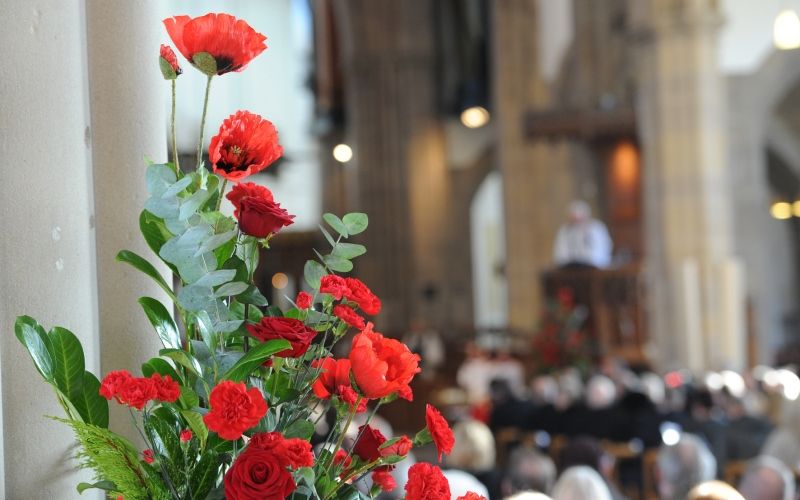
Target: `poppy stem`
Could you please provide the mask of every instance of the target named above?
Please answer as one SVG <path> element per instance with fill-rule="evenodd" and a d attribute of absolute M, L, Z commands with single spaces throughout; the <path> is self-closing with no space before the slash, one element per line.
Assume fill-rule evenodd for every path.
<path fill-rule="evenodd" d="M 180 170 L 177 146 L 176 133 L 176 79 L 171 79 L 171 95 L 172 99 L 171 108 L 171 134 L 173 154 L 173 159 L 176 175 L 180 177 Z"/>
<path fill-rule="evenodd" d="M 206 89 L 205 92 L 203 110 L 201 120 L 200 131 L 200 135 L 197 152 L 197 167 L 199 168 L 202 158 L 202 153 L 204 133 L 204 129 L 206 118 L 210 91 L 210 87 L 213 75 L 209 75 L 207 81 Z"/>
<path fill-rule="evenodd" d="M 220 193 L 216 204 L 215 211 L 219 211 L 221 206 L 222 199 L 224 196 L 225 190 L 228 182 L 228 178 L 224 178 L 221 187 Z"/>

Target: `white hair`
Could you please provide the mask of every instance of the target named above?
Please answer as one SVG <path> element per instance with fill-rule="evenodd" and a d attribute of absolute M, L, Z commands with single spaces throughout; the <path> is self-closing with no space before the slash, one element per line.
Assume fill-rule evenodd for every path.
<path fill-rule="evenodd" d="M 696 435 L 684 433 L 674 445 L 662 445 L 659 449 L 657 456 L 657 465 L 659 472 L 659 492 L 663 500 L 683 500 L 693 487 L 703 482 L 712 480 L 716 477 L 717 465 L 716 460 L 703 440 Z"/>
<path fill-rule="evenodd" d="M 610 407 L 614 402 L 616 398 L 616 387 L 613 381 L 608 377 L 601 375 L 595 375 L 588 381 L 586 389 L 586 403 L 589 408 L 594 409 L 602 409 Z"/>
<path fill-rule="evenodd" d="M 570 203 L 568 211 L 570 215 L 576 218 L 583 219 L 589 218 L 591 215 L 591 209 L 588 203 L 582 200 L 575 200 Z"/>
<path fill-rule="evenodd" d="M 452 428 L 455 439 L 452 451 L 448 457 L 447 464 L 454 467 L 474 471 L 482 471 L 494 469 L 496 451 L 494 438 L 490 429 L 484 424 L 475 420 L 467 420 L 456 423 Z"/>
<path fill-rule="evenodd" d="M 587 499 L 598 500 L 611 500 L 612 498 L 608 487 L 597 471 L 587 466 L 575 466 L 567 469 L 562 475 L 556 483 L 553 490 L 553 500 L 583 500 Z"/>
<path fill-rule="evenodd" d="M 767 492 L 772 496 L 768 497 L 775 500 L 794 500 L 796 488 L 793 474 L 783 462 L 775 458 L 767 456 L 761 456 L 750 461 L 746 470 L 739 483 L 739 491 L 748 498 L 758 493 L 763 495 Z M 765 477 L 765 473 L 774 475 L 771 482 L 769 477 Z M 769 498 L 765 495 L 760 498 Z"/>
<path fill-rule="evenodd" d="M 552 500 L 550 497 L 542 493 L 534 492 L 521 492 L 505 498 L 504 500 Z"/>

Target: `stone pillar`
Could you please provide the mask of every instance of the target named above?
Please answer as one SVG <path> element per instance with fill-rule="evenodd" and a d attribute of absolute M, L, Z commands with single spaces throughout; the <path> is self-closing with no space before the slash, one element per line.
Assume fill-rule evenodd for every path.
<path fill-rule="evenodd" d="M 540 273 L 552 265 L 552 247 L 558 227 L 565 219 L 567 205 L 574 195 L 574 188 L 571 174 L 569 145 L 566 140 L 552 141 L 526 139 L 523 132 L 523 116 L 526 111 L 547 109 L 554 98 L 548 85 L 540 73 L 537 38 L 530 28 L 536 25 L 538 1 L 534 0 L 505 0 L 491 3 L 493 10 L 493 35 L 494 93 L 493 120 L 497 133 L 498 164 L 503 174 L 507 249 L 506 273 L 508 282 L 509 327 L 514 330 L 529 332 L 536 326 L 539 316 L 540 302 Z"/>
<path fill-rule="evenodd" d="M 727 133 L 725 84 L 717 64 L 717 36 L 721 21 L 717 3 L 710 0 L 649 0 L 631 3 L 633 18 L 641 44 L 638 65 L 639 88 L 637 108 L 643 152 L 645 223 L 650 331 L 662 363 L 696 369 L 723 366 L 740 368 L 744 360 L 723 353 L 738 353 L 745 312 L 741 279 L 735 277 L 738 261 L 732 256 L 728 168 L 726 144 Z M 699 357 L 682 338 L 695 327 L 699 331 L 705 353 Z M 697 296 L 699 302 L 688 315 L 684 298 L 691 293 Z M 696 269 L 696 278 L 686 280 L 684 269 Z M 687 291 L 692 282 L 697 290 Z M 734 283 L 739 290 L 730 290 Z"/>
<path fill-rule="evenodd" d="M 141 363 L 156 355 L 161 345 L 136 299 L 144 295 L 161 300 L 169 309 L 171 304 L 167 296 L 152 280 L 130 266 L 116 261 L 115 256 L 121 249 L 127 249 L 147 258 L 155 265 L 158 261 L 139 232 L 138 218 L 147 197 L 144 175 L 146 157 L 158 162 L 167 161 L 167 135 L 165 109 L 165 100 L 170 85 L 162 79 L 158 65 L 159 44 L 169 40 L 162 26 L 157 1 L 130 2 L 123 0 L 87 0 L 86 8 L 95 208 L 99 321 L 102 374 L 121 368 L 139 374 Z M 118 405 L 111 405 L 112 428 L 130 437 L 136 436 L 126 410 Z M 164 265 L 157 266 L 169 283 L 169 269 Z"/>
<path fill-rule="evenodd" d="M 3 14 L 14 22 L 7 23 L 0 35 L 5 71 L 0 81 L 0 131 L 0 153 L 6 166 L 0 186 L 0 326 L 0 370 L 2 374 L 2 439 L 4 474 L 4 499 L 62 498 L 80 498 L 74 487 L 79 481 L 91 481 L 89 472 L 75 472 L 73 440 L 70 428 L 48 419 L 44 415 L 64 416 L 49 386 L 44 383 L 12 331 L 16 315 L 31 314 L 47 328 L 58 325 L 71 329 L 83 342 L 88 370 L 98 370 L 96 291 L 92 195 L 89 162 L 89 122 L 85 92 L 84 21 L 80 2 L 10 0 L 3 2 Z"/>

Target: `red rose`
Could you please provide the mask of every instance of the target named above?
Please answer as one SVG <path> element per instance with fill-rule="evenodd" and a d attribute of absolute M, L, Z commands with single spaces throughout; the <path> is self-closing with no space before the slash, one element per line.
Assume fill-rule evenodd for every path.
<path fill-rule="evenodd" d="M 160 50 L 160 59 L 164 61 L 160 65 L 163 77 L 168 80 L 174 80 L 183 72 L 179 65 L 175 54 L 171 47 L 161 43 Z M 167 67 L 163 64 L 166 63 Z"/>
<path fill-rule="evenodd" d="M 283 227 L 291 225 L 295 216 L 290 214 L 277 203 L 273 202 L 268 202 L 249 197 L 242 200 L 239 222 L 241 231 L 245 234 L 262 239 L 276 233 Z"/>
<path fill-rule="evenodd" d="M 291 344 L 291 348 L 277 353 L 274 356 L 296 358 L 305 354 L 317 332 L 307 327 L 303 322 L 293 318 L 273 317 L 263 317 L 258 325 L 247 325 L 247 329 L 252 336 L 264 342 L 275 339 L 285 339 Z"/>
<path fill-rule="evenodd" d="M 371 477 L 374 484 L 380 487 L 383 491 L 388 492 L 392 491 L 397 487 L 396 482 L 390 472 L 382 470 L 378 470 L 373 472 Z"/>
<path fill-rule="evenodd" d="M 256 388 L 247 389 L 244 383 L 238 383 L 226 380 L 218 384 L 211 392 L 209 399 L 211 410 L 202 418 L 209 429 L 218 433 L 221 438 L 228 440 L 238 440 L 242 435 L 244 431 L 253 427 L 263 418 L 267 411 L 267 405 L 260 391 Z"/>
<path fill-rule="evenodd" d="M 103 378 L 99 392 L 102 396 L 109 400 L 116 396 L 117 401 L 121 402 L 118 396 L 123 387 L 129 380 L 133 379 L 131 373 L 125 370 L 120 370 L 116 371 L 111 371 Z"/>
<path fill-rule="evenodd" d="M 362 282 L 358 279 L 349 277 L 344 279 L 348 290 L 345 296 L 350 300 L 355 301 L 365 313 L 373 316 L 379 313 L 381 308 L 381 303 L 378 297 Z"/>
<path fill-rule="evenodd" d="M 353 448 L 353 452 L 366 462 L 374 462 L 383 456 L 379 447 L 387 441 L 386 437 L 377 429 L 367 425 L 359 427 L 359 433 L 360 437 Z"/>
<path fill-rule="evenodd" d="M 420 371 L 419 365 L 420 357 L 410 351 L 406 345 L 394 339 L 386 338 L 382 335 L 372 330 L 372 323 L 368 323 L 366 328 L 353 339 L 351 352 L 349 356 L 352 373 L 358 387 L 365 396 L 372 399 L 378 399 L 392 394 L 396 392 L 407 400 L 410 396 L 410 389 L 409 385 L 415 374 Z"/>
<path fill-rule="evenodd" d="M 250 182 L 235 184 L 231 191 L 226 196 L 226 197 L 234 207 L 234 215 L 238 220 L 241 207 L 241 202 L 244 197 L 252 197 L 268 201 L 274 201 L 272 192 L 266 187 Z"/>
<path fill-rule="evenodd" d="M 488 500 L 483 496 L 478 494 L 471 491 L 470 491 L 465 494 L 465 495 L 460 496 L 455 500 Z"/>
<path fill-rule="evenodd" d="M 188 429 L 185 429 L 181 431 L 180 436 L 180 441 L 183 442 L 188 442 L 192 439 L 193 435 L 192 431 Z"/>
<path fill-rule="evenodd" d="M 240 110 L 223 121 L 218 133 L 211 140 L 209 147 L 209 159 L 214 173 L 236 183 L 248 176 L 264 169 L 283 155 L 283 149 L 278 140 L 278 134 L 273 124 L 260 116 L 249 112 Z M 256 199 L 264 200 L 264 196 L 251 196 Z"/>
<path fill-rule="evenodd" d="M 339 304 L 333 307 L 333 314 L 347 324 L 360 330 L 365 329 L 365 320 L 360 316 L 349 306 L 343 304 Z"/>
<path fill-rule="evenodd" d="M 336 275 L 326 275 L 321 278 L 320 287 L 320 292 L 332 295 L 336 300 L 340 300 L 347 294 L 349 290 L 344 279 Z"/>
<path fill-rule="evenodd" d="M 297 468 L 304 467 L 312 467 L 314 463 L 314 456 L 311 450 L 311 444 L 307 441 L 297 438 L 286 439 L 279 432 L 257 433 L 250 439 L 248 448 L 255 448 L 270 452 L 277 457 L 285 467 Z"/>
<path fill-rule="evenodd" d="M 143 461 L 149 464 L 155 463 L 154 462 L 154 455 L 152 450 L 150 449 L 146 449 L 142 451 Z"/>
<path fill-rule="evenodd" d="M 150 401 L 158 398 L 158 391 L 153 380 L 148 378 L 130 378 L 123 386 L 117 396 L 119 401 L 131 407 L 141 410 Z"/>
<path fill-rule="evenodd" d="M 295 298 L 295 303 L 298 309 L 307 309 L 311 307 L 312 303 L 312 296 L 306 292 L 302 291 L 297 294 L 296 300 Z"/>
<path fill-rule="evenodd" d="M 442 472 L 440 468 L 430 464 L 421 462 L 411 466 L 408 473 L 408 480 L 405 487 L 406 495 L 406 500 L 450 500 L 451 496 L 449 484 Z"/>
<path fill-rule="evenodd" d="M 181 393 L 179 384 L 172 380 L 171 376 L 167 375 L 163 377 L 159 373 L 154 373 L 151 378 L 156 388 L 157 394 L 156 399 L 163 402 L 173 403 L 180 397 Z"/>
<path fill-rule="evenodd" d="M 292 476 L 278 456 L 270 451 L 257 448 L 249 448 L 238 456 L 224 477 L 224 487 L 225 497 L 229 500 L 282 500 L 289 496 L 296 488 Z"/>
<path fill-rule="evenodd" d="M 443 454 L 449 454 L 452 450 L 455 440 L 453 433 L 447 422 L 439 411 L 431 405 L 427 403 L 426 408 L 426 425 L 436 447 L 439 455 L 440 462 Z"/>
<path fill-rule="evenodd" d="M 410 452 L 413 447 L 413 442 L 406 436 L 402 436 L 393 443 L 389 445 L 384 447 L 380 450 L 382 456 L 387 457 L 397 455 L 402 456 L 406 456 Z"/>
<path fill-rule="evenodd" d="M 169 36 L 185 58 L 194 64 L 194 56 L 199 53 L 207 53 L 213 57 L 216 62 L 216 73 L 210 73 L 220 75 L 233 71 L 242 71 L 250 61 L 266 49 L 265 36 L 257 32 L 244 21 L 227 14 L 210 13 L 193 19 L 188 16 L 177 16 L 163 20 Z"/>

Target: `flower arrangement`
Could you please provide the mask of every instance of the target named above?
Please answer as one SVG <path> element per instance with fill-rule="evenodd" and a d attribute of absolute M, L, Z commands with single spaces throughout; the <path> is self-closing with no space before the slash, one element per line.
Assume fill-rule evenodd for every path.
<path fill-rule="evenodd" d="M 570 367 L 578 368 L 584 375 L 591 368 L 595 347 L 583 328 L 587 315 L 585 306 L 575 304 L 573 291 L 566 287 L 562 287 L 556 291 L 555 299 L 548 304 L 544 312 L 537 332 L 533 338 L 533 347 L 534 363 L 538 372 L 547 373 Z"/>
<path fill-rule="evenodd" d="M 242 20 L 226 14 L 209 14 L 195 18 L 179 16 L 163 21 L 173 43 L 190 64 L 207 76 L 196 168 L 185 174 L 179 166 L 175 136 L 176 81 L 182 70 L 173 49 L 162 44 L 159 59 L 162 72 L 172 89 L 172 162 L 147 165 L 145 176 L 149 196 L 139 217 L 141 233 L 154 254 L 173 274 L 167 279 L 144 257 L 123 249 L 116 258 L 151 277 L 171 300 L 168 304 L 147 296 L 138 301 L 163 345 L 157 356 L 141 364 L 141 377 L 124 370 L 108 372 L 101 380 L 85 369 L 83 348 L 74 334 L 59 326 L 47 331 L 28 315 L 17 318 L 14 331 L 45 381 L 51 385 L 67 417 L 56 419 L 72 427 L 80 446 L 80 466 L 94 470 L 97 482 L 78 484 L 78 492 L 97 487 L 116 499 L 365 499 L 397 487 L 390 472 L 413 448 L 434 442 L 439 459 L 453 447 L 453 434 L 440 412 L 428 404 L 425 427 L 414 436 L 387 437 L 369 424 L 378 408 L 399 398 L 412 401 L 411 381 L 419 370 L 419 358 L 401 342 L 381 335 L 365 317 L 379 314 L 382 301 L 358 278 L 340 276 L 353 268 L 352 260 L 366 253 L 366 247 L 344 241 L 368 228 L 366 214 L 323 215 L 331 230 L 321 228 L 331 250 L 306 263 L 304 277 L 308 290 L 299 293 L 288 311 L 271 306 L 253 282 L 261 248 L 294 218 L 275 201 L 269 189 L 243 180 L 266 168 L 283 154 L 274 124 L 256 114 L 239 110 L 224 121 L 210 142 L 207 166 L 202 160 L 203 134 L 212 78 L 241 70 L 266 49 L 265 38 Z M 450 499 L 448 483 L 438 466 L 421 463 L 410 468 L 406 499 Z M 127 405 L 144 449 L 109 429 L 109 404 Z M 314 449 L 311 442 L 323 407 L 336 414 L 336 423 Z M 357 330 L 348 358 L 334 359 L 330 349 L 352 329 Z M 352 445 L 344 439 L 357 413 L 367 413 Z M 224 197 L 234 208 L 233 218 L 219 211 Z M 370 489 L 356 488 L 367 475 L 373 480 Z M 225 196 L 227 182 L 236 183 Z"/>

